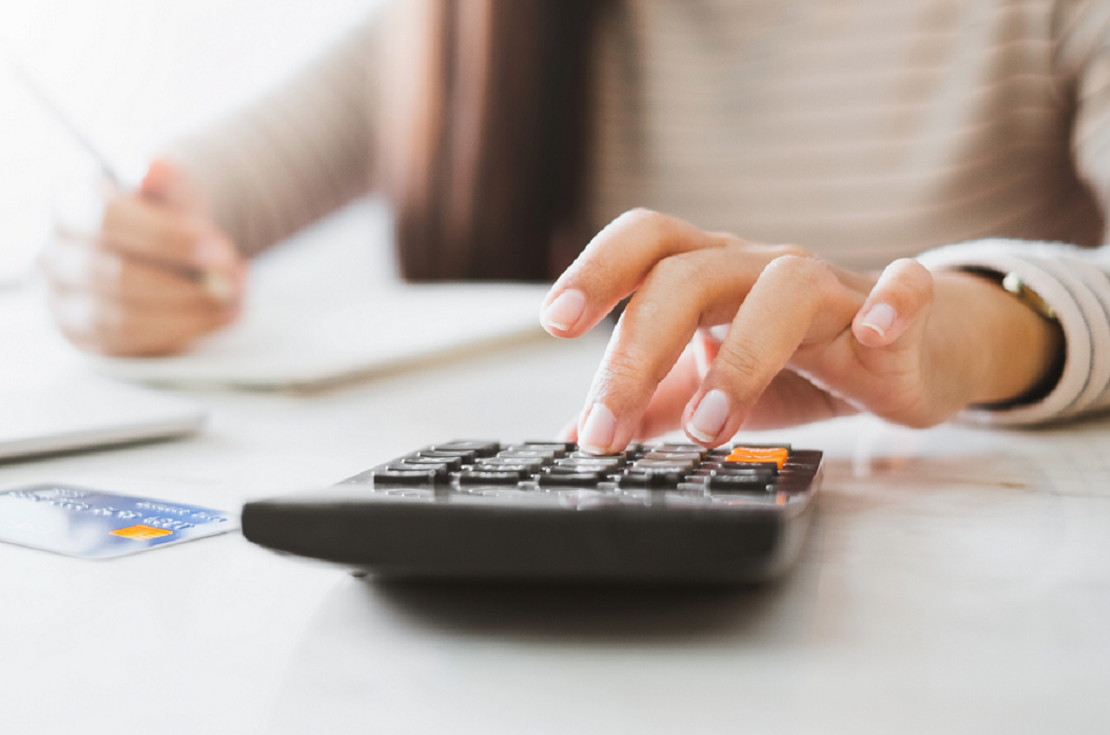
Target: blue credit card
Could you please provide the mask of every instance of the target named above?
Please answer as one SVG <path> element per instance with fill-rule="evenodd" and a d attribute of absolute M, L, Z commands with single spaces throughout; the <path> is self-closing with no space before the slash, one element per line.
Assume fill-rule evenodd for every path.
<path fill-rule="evenodd" d="M 86 558 L 110 558 L 235 530 L 239 527 L 238 515 L 202 507 L 65 485 L 37 485 L 0 492 L 0 541 Z"/>

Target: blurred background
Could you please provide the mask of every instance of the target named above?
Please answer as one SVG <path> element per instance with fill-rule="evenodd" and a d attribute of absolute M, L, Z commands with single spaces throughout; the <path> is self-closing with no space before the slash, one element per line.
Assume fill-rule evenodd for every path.
<path fill-rule="evenodd" d="M 133 179 L 142 173 L 144 163 L 165 141 L 209 122 L 275 84 L 323 48 L 346 27 L 368 14 L 381 0 L 5 0 L 0 5 L 0 52 L 17 60 L 124 174 Z M 5 60 L 0 65 L 0 287 L 23 280 L 31 271 L 34 255 L 47 234 L 52 203 L 64 187 L 81 186 L 97 173 L 95 164 L 20 85 Z"/>

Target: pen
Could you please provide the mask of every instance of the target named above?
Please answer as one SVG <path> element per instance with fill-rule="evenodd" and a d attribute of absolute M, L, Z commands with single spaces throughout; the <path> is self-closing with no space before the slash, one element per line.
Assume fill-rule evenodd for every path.
<path fill-rule="evenodd" d="M 104 176 L 121 191 L 126 188 L 118 171 L 92 142 L 72 121 L 26 70 L 9 54 L 7 58 L 8 64 L 18 82 L 96 163 Z M 169 264 L 155 259 L 129 254 L 130 258 L 141 261 L 146 265 L 168 271 L 200 286 L 214 299 L 221 302 L 231 301 L 236 290 L 227 274 L 181 265 Z"/>

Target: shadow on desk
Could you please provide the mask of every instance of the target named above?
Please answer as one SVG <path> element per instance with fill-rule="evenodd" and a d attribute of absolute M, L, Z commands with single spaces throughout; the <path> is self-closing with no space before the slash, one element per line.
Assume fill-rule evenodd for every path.
<path fill-rule="evenodd" d="M 510 640 L 554 640 L 566 642 L 654 643 L 669 644 L 694 643 L 701 639 L 750 639 L 777 646 L 796 639 L 810 629 L 820 565 L 820 523 L 814 523 L 798 564 L 783 579 L 759 585 L 724 587 L 673 586 L 655 587 L 588 585 L 548 585 L 362 580 L 342 594 L 362 596 L 362 604 L 389 611 L 412 625 L 457 636 Z"/>
<path fill-rule="evenodd" d="M 751 638 L 766 642 L 776 639 L 785 640 L 797 634 L 798 611 L 790 611 L 791 589 L 801 583 L 798 575 L 776 583 L 738 588 L 612 588 L 600 586 L 526 586 L 365 582 L 362 593 L 388 605 L 411 622 L 450 633 L 487 638 L 527 640 L 553 639 L 583 642 L 595 640 L 611 643 L 682 643 L 704 638 Z"/>

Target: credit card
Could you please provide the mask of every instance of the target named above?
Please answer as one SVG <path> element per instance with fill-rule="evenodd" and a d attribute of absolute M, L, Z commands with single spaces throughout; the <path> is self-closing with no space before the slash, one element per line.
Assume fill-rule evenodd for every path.
<path fill-rule="evenodd" d="M 102 559 L 120 556 L 235 530 L 239 527 L 238 515 L 208 508 L 65 485 L 37 485 L 0 492 L 0 541 L 41 549 L 71 556 Z"/>

